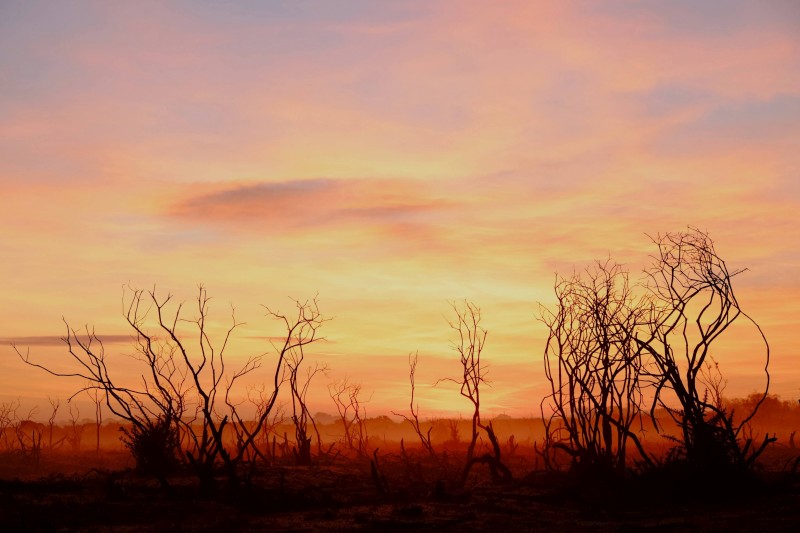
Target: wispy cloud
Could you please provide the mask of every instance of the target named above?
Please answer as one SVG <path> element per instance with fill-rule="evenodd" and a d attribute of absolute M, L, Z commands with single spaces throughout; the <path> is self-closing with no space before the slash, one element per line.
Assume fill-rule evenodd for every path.
<path fill-rule="evenodd" d="M 795 95 L 779 95 L 763 101 L 744 101 L 715 107 L 692 120 L 687 121 L 665 131 L 659 136 L 657 147 L 664 151 L 667 156 L 699 156 L 728 153 L 733 150 L 752 150 L 763 153 L 765 147 L 772 149 L 776 143 L 790 142 L 800 123 L 800 94 Z"/>
<path fill-rule="evenodd" d="M 273 233 L 289 231 L 329 230 L 344 226 L 357 226 L 366 228 L 389 227 L 398 224 L 423 223 L 454 207 L 454 202 L 431 194 L 430 187 L 420 180 L 360 179 L 308 179 L 279 182 L 250 184 L 234 186 L 226 185 L 217 190 L 181 200 L 171 207 L 170 215 L 190 222 L 231 226 L 260 233 Z"/>
<path fill-rule="evenodd" d="M 12 337 L 0 338 L 0 345 L 15 346 L 21 349 L 32 346 L 42 347 L 45 346 L 65 346 L 66 342 L 65 337 L 53 335 L 37 335 L 33 336 Z M 115 335 L 97 335 L 97 339 L 104 344 L 127 344 L 134 341 L 134 337 L 130 335 L 119 334 Z M 88 340 L 86 336 L 78 332 L 77 337 L 82 343 Z"/>

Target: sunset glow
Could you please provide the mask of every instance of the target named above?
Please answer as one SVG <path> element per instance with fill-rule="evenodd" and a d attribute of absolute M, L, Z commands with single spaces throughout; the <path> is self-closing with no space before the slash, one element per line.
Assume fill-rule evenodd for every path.
<path fill-rule="evenodd" d="M 541 363 L 547 331 L 537 318 L 541 305 L 552 305 L 554 276 L 580 270 L 596 259 L 614 258 L 636 277 L 655 250 L 649 236 L 696 227 L 708 232 L 730 267 L 750 269 L 734 279 L 739 303 L 762 327 L 771 345 L 771 392 L 789 400 L 800 398 L 800 8 L 797 2 L 379 2 L 367 1 L 177 2 L 3 2 L 0 6 L 0 280 L 0 401 L 21 398 L 26 405 L 44 404 L 48 395 L 67 398 L 76 385 L 23 365 L 10 345 L 15 343 L 40 361 L 67 366 L 62 317 L 73 327 L 93 326 L 114 358 L 133 353 L 122 312 L 123 286 L 152 288 L 191 304 L 200 283 L 209 290 L 214 334 L 229 326 L 232 305 L 242 325 L 229 349 L 234 366 L 255 353 L 275 353 L 267 338 L 283 333 L 262 308 L 291 311 L 295 299 L 319 298 L 320 311 L 329 318 L 311 355 L 331 369 L 312 384 L 312 412 L 333 410 L 326 384 L 344 376 L 363 385 L 370 417 L 408 408 L 408 353 L 419 352 L 417 397 L 424 417 L 470 411 L 454 385 L 435 381 L 460 375 L 450 327 L 451 302 L 473 301 L 482 311 L 490 386 L 482 392 L 486 414 L 535 415 L 546 389 Z M 727 394 L 740 397 L 764 388 L 763 360 L 749 357 L 757 339 L 736 330 L 717 358 L 728 380 Z"/>

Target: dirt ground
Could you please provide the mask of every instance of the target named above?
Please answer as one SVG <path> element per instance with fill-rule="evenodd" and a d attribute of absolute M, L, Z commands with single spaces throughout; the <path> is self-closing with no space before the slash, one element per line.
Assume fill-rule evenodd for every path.
<path fill-rule="evenodd" d="M 660 479 L 637 479 L 621 482 L 576 480 L 568 474 L 526 470 L 523 460 L 514 465 L 515 481 L 503 484 L 493 484 L 486 473 L 478 468 L 463 488 L 457 481 L 459 470 L 457 460 L 434 466 L 424 460 L 404 461 L 394 454 L 380 457 L 378 483 L 371 471 L 369 461 L 339 459 L 328 464 L 303 467 L 284 465 L 258 468 L 247 486 L 233 489 L 220 477 L 214 490 L 203 491 L 189 472 L 177 472 L 168 478 L 169 488 L 164 488 L 156 480 L 138 475 L 130 467 L 130 459 L 124 453 L 86 454 L 41 459 L 37 465 L 13 456 L 0 457 L 0 525 L 3 531 L 74 531 L 99 532 L 158 531 L 409 531 L 414 530 L 463 531 L 800 531 L 800 477 L 784 471 L 760 472 L 747 487 L 728 487 L 709 479 L 693 479 L 690 486 L 671 484 Z M 786 457 L 772 457 L 774 464 L 785 464 Z"/>

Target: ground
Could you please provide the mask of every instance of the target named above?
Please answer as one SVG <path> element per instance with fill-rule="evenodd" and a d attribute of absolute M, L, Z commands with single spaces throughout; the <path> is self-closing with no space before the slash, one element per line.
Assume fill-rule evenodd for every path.
<path fill-rule="evenodd" d="M 800 478 L 786 470 L 758 473 L 747 488 L 730 489 L 703 478 L 681 493 L 661 480 L 640 479 L 618 482 L 578 480 L 568 474 L 537 471 L 520 472 L 512 483 L 495 484 L 480 470 L 462 488 L 455 480 L 458 468 L 453 459 L 438 471 L 423 459 L 404 461 L 394 454 L 379 458 L 380 483 L 375 481 L 367 458 L 348 460 L 340 459 L 308 467 L 281 465 L 258 468 L 248 483 L 233 490 L 221 476 L 211 490 L 203 490 L 187 470 L 170 474 L 166 488 L 153 478 L 136 474 L 123 452 L 99 455 L 84 454 L 40 460 L 35 467 L 23 458 L 3 457 L 0 470 L 0 514 L 3 531 L 84 531 L 88 532 L 169 531 L 388 531 L 421 530 L 452 531 L 797 531 L 800 526 Z M 97 466 L 85 470 L 90 459 Z M 40 475 L 53 468 L 61 472 Z"/>

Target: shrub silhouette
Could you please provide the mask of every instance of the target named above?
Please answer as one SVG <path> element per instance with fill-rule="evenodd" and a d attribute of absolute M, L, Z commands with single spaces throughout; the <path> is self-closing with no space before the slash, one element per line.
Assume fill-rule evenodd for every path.
<path fill-rule="evenodd" d="M 123 434 L 122 439 L 124 446 L 130 451 L 136 462 L 136 470 L 144 474 L 153 475 L 166 485 L 165 476 L 171 472 L 178 464 L 178 455 L 180 443 L 180 436 L 173 421 L 166 417 L 159 417 L 144 424 L 120 428 Z"/>
<path fill-rule="evenodd" d="M 449 381 L 458 384 L 460 395 L 469 401 L 473 411 L 470 422 L 470 439 L 467 450 L 465 463 L 460 484 L 465 484 L 473 466 L 479 463 L 486 464 L 489 468 L 494 482 L 504 482 L 512 480 L 512 473 L 502 461 L 500 447 L 491 422 L 484 424 L 481 418 L 480 407 L 480 394 L 481 384 L 487 384 L 486 374 L 487 370 L 481 359 L 488 331 L 481 326 L 481 312 L 479 307 L 471 302 L 465 300 L 463 308 L 451 303 L 456 319 L 447 323 L 455 333 L 458 340 L 453 342 L 453 348 L 459 356 L 462 375 L 458 378 L 445 378 L 439 381 Z M 476 456 L 475 451 L 481 429 L 485 433 L 491 443 L 491 452 Z M 454 441 L 458 438 L 457 425 L 452 426 Z"/>
<path fill-rule="evenodd" d="M 757 446 L 742 433 L 768 395 L 770 347 L 759 325 L 741 309 L 734 293 L 732 279 L 745 270 L 730 271 L 707 234 L 691 227 L 687 232 L 669 233 L 652 239 L 658 250 L 641 283 L 630 286 L 627 272 L 607 261 L 587 270 L 585 277 L 557 278 L 555 286 L 557 301 L 556 311 L 543 310 L 541 318 L 550 331 L 544 355 L 545 373 L 552 392 L 542 402 L 542 414 L 547 428 L 544 455 L 547 466 L 552 466 L 552 450 L 561 449 L 572 457 L 572 467 L 625 470 L 626 441 L 634 442 L 645 465 L 653 465 L 631 426 L 644 412 L 643 398 L 650 398 L 649 415 L 655 429 L 663 434 L 663 425 L 655 415 L 657 408 L 668 415 L 679 429 L 680 435 L 664 435 L 677 444 L 669 456 L 670 461 L 685 461 L 693 471 L 734 472 L 749 468 L 774 438 L 767 437 Z M 712 353 L 717 352 L 718 339 L 739 318 L 749 322 L 763 342 L 766 382 L 763 393 L 756 395 L 752 408 L 736 421 L 733 411 L 726 408 L 721 398 L 724 381 Z M 545 407 L 553 412 L 548 417 Z"/>
<path fill-rule="evenodd" d="M 648 301 L 633 295 L 627 274 L 620 266 L 607 261 L 569 278 L 557 278 L 555 285 L 557 304 L 555 312 L 542 307 L 541 320 L 550 330 L 544 353 L 544 371 L 552 392 L 542 400 L 541 409 L 546 431 L 546 448 L 562 449 L 572 457 L 573 467 L 605 473 L 625 470 L 627 445 L 629 440 L 636 446 L 643 461 L 651 463 L 632 427 L 635 421 L 641 420 L 642 386 L 642 366 L 641 349 L 636 340 L 636 334 L 649 318 Z M 548 449 L 544 459 L 550 464 L 551 455 Z"/>
<path fill-rule="evenodd" d="M 654 392 L 651 411 L 663 406 L 680 429 L 676 455 L 688 461 L 693 468 L 712 471 L 736 470 L 749 467 L 772 440 L 767 435 L 757 448 L 750 438 L 743 439 L 743 430 L 767 397 L 769 388 L 769 345 L 761 328 L 740 306 L 734 292 L 732 279 L 746 270 L 729 270 L 725 262 L 717 253 L 709 235 L 696 229 L 685 232 L 664 234 L 653 239 L 659 250 L 647 272 L 646 287 L 654 302 L 653 315 L 646 333 L 637 338 L 637 342 L 649 359 L 646 373 Z M 754 327 L 764 346 L 765 387 L 750 411 L 736 422 L 733 412 L 725 408 L 721 400 L 720 381 L 708 377 L 708 366 L 718 339 L 741 317 Z M 679 408 L 670 407 L 670 400 L 677 401 Z"/>
<path fill-rule="evenodd" d="M 140 470 L 158 475 L 162 483 L 167 483 L 162 473 L 167 471 L 177 452 L 186 458 L 203 485 L 207 487 L 213 484 L 215 467 L 223 466 L 232 485 L 239 484 L 238 465 L 263 456 L 256 446 L 274 407 L 286 372 L 296 377 L 303 347 L 318 340 L 317 331 L 325 321 L 320 315 L 316 299 L 303 302 L 295 300 L 296 315 L 288 316 L 267 309 L 267 316 L 282 323 L 286 328 L 282 343 L 274 345 L 277 355 L 270 386 L 265 392 L 256 423 L 246 424 L 232 399 L 232 391 L 239 380 L 261 368 L 264 355 L 251 356 L 234 372 L 226 368 L 227 349 L 232 332 L 241 325 L 231 311 L 231 324 L 220 340 L 212 341 L 208 324 L 210 298 L 201 284 L 196 301 L 197 307 L 195 318 L 185 318 L 182 303 L 175 303 L 171 294 L 163 296 L 151 291 L 126 288 L 124 314 L 127 324 L 132 328 L 135 358 L 140 364 L 139 385 L 125 385 L 109 367 L 109 361 L 101 338 L 88 326 L 82 335 L 67 324 L 67 334 L 63 338 L 76 370 L 72 371 L 56 370 L 32 361 L 28 350 L 24 353 L 14 346 L 20 359 L 55 376 L 81 379 L 85 384 L 72 397 L 86 391 L 95 392 L 112 414 L 130 424 L 123 437 L 125 445 L 134 455 Z M 224 440 L 225 429 L 229 422 L 234 422 L 237 446 L 229 451 Z M 298 389 L 296 380 L 289 379 L 294 397 L 300 399 L 303 418 L 308 414 L 304 404 L 305 389 Z M 187 328 L 178 327 L 184 323 L 192 324 Z"/>

